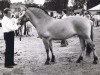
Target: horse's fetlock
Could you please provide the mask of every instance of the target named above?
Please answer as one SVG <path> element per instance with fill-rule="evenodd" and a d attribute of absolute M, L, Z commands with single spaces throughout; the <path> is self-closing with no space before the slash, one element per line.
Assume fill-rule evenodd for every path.
<path fill-rule="evenodd" d="M 52 58 L 55 59 L 55 57 L 56 56 L 52 55 Z"/>
<path fill-rule="evenodd" d="M 50 61 L 50 58 L 47 58 L 47 61 Z"/>

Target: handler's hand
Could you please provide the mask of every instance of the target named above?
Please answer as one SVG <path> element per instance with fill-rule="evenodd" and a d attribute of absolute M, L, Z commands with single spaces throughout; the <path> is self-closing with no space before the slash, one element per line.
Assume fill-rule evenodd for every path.
<path fill-rule="evenodd" d="M 18 29 L 21 28 L 21 25 L 18 25 Z"/>

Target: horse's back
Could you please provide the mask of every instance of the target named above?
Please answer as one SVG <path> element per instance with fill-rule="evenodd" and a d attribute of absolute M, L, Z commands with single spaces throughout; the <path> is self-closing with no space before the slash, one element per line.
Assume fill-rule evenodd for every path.
<path fill-rule="evenodd" d="M 77 16 L 79 17 L 74 16 L 70 16 L 64 19 L 60 19 L 51 21 L 47 27 L 49 28 L 47 28 L 49 32 L 49 33 L 53 35 L 54 36 L 61 36 L 68 37 L 66 36 L 72 37 L 70 36 L 77 34 L 75 35 L 79 34 L 78 35 L 86 34 L 86 32 L 88 36 L 90 33 L 91 27 L 90 20 L 84 17 L 81 17 Z"/>
<path fill-rule="evenodd" d="M 72 20 L 70 21 L 74 24 L 72 24 L 74 28 L 77 33 L 77 34 L 82 35 L 84 34 L 89 36 L 91 31 L 91 29 L 92 21 L 84 17 L 79 16 L 75 17 L 76 16 L 72 16 L 68 18 Z"/>
<path fill-rule="evenodd" d="M 55 26 L 60 28 L 57 29 L 61 28 L 74 29 L 81 29 L 79 28 L 83 29 L 81 28 L 86 29 L 91 29 L 92 21 L 84 17 L 78 16 L 70 16 L 64 19 L 57 20 L 53 23 L 52 21 L 53 28 Z"/>

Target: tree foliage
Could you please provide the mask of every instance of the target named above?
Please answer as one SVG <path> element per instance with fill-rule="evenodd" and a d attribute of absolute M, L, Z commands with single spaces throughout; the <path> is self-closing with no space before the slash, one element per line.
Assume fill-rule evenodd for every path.
<path fill-rule="evenodd" d="M 75 9 L 82 8 L 83 8 L 84 3 L 87 2 L 87 7 L 88 9 L 93 7 L 99 4 L 100 4 L 100 0 L 74 0 L 74 7 Z"/>
<path fill-rule="evenodd" d="M 49 2 L 45 3 L 44 4 L 45 7 L 50 9 L 51 10 L 62 11 L 62 10 L 67 8 L 68 0 L 49 0 Z"/>
<path fill-rule="evenodd" d="M 0 9 L 2 13 L 2 15 L 0 15 L 0 18 L 4 17 L 3 16 L 3 10 L 6 8 L 10 8 L 10 1 L 3 0 L 1 1 L 0 2 Z"/>
<path fill-rule="evenodd" d="M 83 6 L 86 1 L 87 0 L 74 0 L 74 8 L 77 9 L 83 8 Z"/>
<path fill-rule="evenodd" d="M 99 4 L 100 4 L 100 0 L 88 0 L 87 5 L 87 7 L 88 9 L 93 7 Z"/>
<path fill-rule="evenodd" d="M 10 8 L 10 2 L 3 0 L 5 1 L 0 1 L 0 10 L 4 11 L 3 10 L 3 9 L 8 8 Z"/>

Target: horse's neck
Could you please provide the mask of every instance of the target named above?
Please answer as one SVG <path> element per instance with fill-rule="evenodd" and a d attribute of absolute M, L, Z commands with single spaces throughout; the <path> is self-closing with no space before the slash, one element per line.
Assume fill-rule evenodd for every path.
<path fill-rule="evenodd" d="M 50 17 L 45 11 L 40 8 L 31 8 L 29 9 L 37 18 L 42 19 L 50 18 Z"/>
<path fill-rule="evenodd" d="M 47 16 L 42 12 L 40 12 L 32 11 L 34 15 L 36 15 L 37 18 L 42 19 L 46 18 Z"/>
<path fill-rule="evenodd" d="M 37 27 L 37 23 L 38 19 L 30 10 L 27 10 L 26 13 L 29 17 L 30 21 L 34 26 L 36 28 Z"/>
<path fill-rule="evenodd" d="M 43 22 L 47 22 L 48 20 L 53 19 L 51 17 L 44 12 L 41 12 L 37 11 L 39 12 L 36 11 L 28 10 L 27 13 L 31 20 L 30 19 L 31 22 L 36 28 L 41 26 Z"/>

